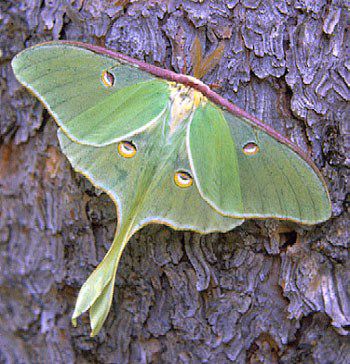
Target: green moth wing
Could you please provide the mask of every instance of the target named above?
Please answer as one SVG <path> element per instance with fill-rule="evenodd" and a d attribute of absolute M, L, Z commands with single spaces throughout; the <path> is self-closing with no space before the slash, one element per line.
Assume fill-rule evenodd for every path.
<path fill-rule="evenodd" d="M 102 147 L 97 147 L 77 144 L 61 131 L 58 134 L 62 150 L 68 158 L 73 167 L 89 179 L 94 185 L 103 190 L 115 201 L 118 207 L 118 224 L 122 225 L 133 216 L 133 225 L 129 233 L 132 234 L 141 227 L 149 223 L 162 223 L 180 230 L 193 230 L 204 234 L 218 231 L 225 232 L 242 223 L 242 219 L 233 219 L 222 215 L 210 207 L 201 197 L 195 183 L 187 188 L 178 187 L 174 181 L 176 172 L 182 171 L 191 173 L 187 153 L 185 139 L 186 129 L 180 130 L 178 134 L 174 135 L 171 144 L 163 137 L 164 128 L 170 116 L 167 112 L 156 124 L 130 139 L 137 151 L 133 158 L 123 158 L 118 152 L 118 142 Z"/>
<path fill-rule="evenodd" d="M 132 235 L 146 224 L 161 223 L 176 229 L 194 230 L 200 233 L 225 232 L 241 224 L 245 218 L 269 218 L 286 219 L 308 224 L 326 220 L 331 215 L 331 207 L 325 182 L 313 163 L 287 140 L 242 110 L 225 100 L 196 78 L 171 72 L 96 46 L 65 41 L 45 43 L 25 50 L 13 58 L 12 65 L 17 79 L 40 99 L 55 119 L 60 128 L 58 134 L 61 147 L 76 171 L 86 176 L 94 185 L 107 193 L 117 205 L 118 222 L 114 240 L 105 257 L 81 288 L 73 315 L 74 325 L 78 316 L 88 310 L 93 336 L 99 332 L 108 314 L 112 302 L 116 271 L 123 250 Z M 222 43 L 213 54 L 205 58 L 213 66 L 224 49 Z M 195 72 L 202 75 L 209 67 L 198 63 Z M 200 43 L 197 39 L 196 54 L 201 55 Z"/>
<path fill-rule="evenodd" d="M 243 211 L 243 205 L 241 193 L 241 183 L 239 173 L 237 173 L 239 169 L 236 148 L 226 121 L 222 113 L 213 105 L 210 103 L 198 108 L 195 112 L 192 120 L 188 127 L 187 139 L 188 147 L 192 170 L 202 196 L 218 211 L 223 214 L 229 215 L 229 211 L 234 210 L 235 213 Z"/>
<path fill-rule="evenodd" d="M 243 219 L 234 219 L 221 215 L 207 204 L 200 195 L 195 182 L 187 187 L 180 188 L 174 181 L 178 172 L 185 173 L 190 170 L 185 141 L 186 128 L 182 128 L 174 135 L 171 144 L 164 136 L 164 131 L 167 127 L 170 116 L 167 112 L 156 124 L 151 126 L 142 133 L 132 136 L 132 145 L 138 150 L 133 158 L 123 158 L 118 152 L 118 143 L 100 147 L 78 144 L 71 140 L 60 130 L 58 134 L 61 147 L 74 168 L 85 176 L 96 186 L 103 190 L 115 201 L 118 208 L 118 224 L 115 239 L 109 251 L 104 259 L 84 284 L 80 292 L 73 317 L 74 321 L 82 313 L 89 309 L 93 336 L 99 331 L 108 313 L 112 298 L 116 269 L 122 252 L 129 238 L 139 229 L 143 226 L 150 223 L 162 223 L 177 229 L 193 230 L 202 233 L 208 233 L 217 231 L 226 232 L 243 223 Z"/>
<path fill-rule="evenodd" d="M 328 192 L 323 180 L 313 167 L 291 148 L 255 125 L 247 119 L 233 115 L 229 112 L 219 108 L 209 101 L 195 111 L 192 122 L 189 124 L 187 137 L 191 166 L 201 194 L 206 201 L 222 214 L 237 218 L 270 218 L 287 219 L 306 224 L 313 224 L 327 220 L 331 213 L 331 206 L 329 202 Z"/>
<path fill-rule="evenodd" d="M 168 97 L 168 87 L 165 81 L 137 68 L 137 65 L 125 62 L 121 59 L 115 59 L 82 47 L 60 42 L 51 42 L 27 49 L 15 56 L 12 62 L 13 69 L 18 80 L 36 95 L 50 112 L 60 127 L 69 135 L 71 139 L 83 144 L 99 146 L 111 143 L 136 132 L 141 132 L 148 123 L 152 123 L 164 110 L 167 105 Z"/>

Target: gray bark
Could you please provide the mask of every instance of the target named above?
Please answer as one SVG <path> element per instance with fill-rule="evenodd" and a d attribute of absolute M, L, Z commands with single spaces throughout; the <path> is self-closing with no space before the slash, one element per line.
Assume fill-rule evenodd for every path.
<path fill-rule="evenodd" d="M 349 134 L 349 101 L 350 65 L 346 58 L 346 46 L 350 40 L 346 31 L 349 11 L 345 1 L 272 0 L 190 1 L 118 1 L 101 0 L 71 1 L 0 1 L 0 190 L 0 362 L 9 363 L 298 363 L 349 363 L 350 286 L 348 214 L 346 202 L 349 155 L 345 153 Z M 204 78 L 205 83 L 220 83 L 219 93 L 261 119 L 295 142 L 313 158 L 327 181 L 333 204 L 333 217 L 328 222 L 312 227 L 274 221 L 248 221 L 232 232 L 204 236 L 187 232 L 177 232 L 160 225 L 146 227 L 132 238 L 123 255 L 118 272 L 113 307 L 101 332 L 96 338 L 90 339 L 87 315 L 75 329 L 69 323 L 79 288 L 105 254 L 112 239 L 116 223 L 116 216 L 113 203 L 73 170 L 58 146 L 55 123 L 37 100 L 17 83 L 10 67 L 11 58 L 25 47 L 51 39 L 70 39 L 103 45 L 134 57 L 178 72 L 191 65 L 189 50 L 196 33 L 209 52 L 223 39 L 226 43 L 226 50 L 219 66 Z"/>

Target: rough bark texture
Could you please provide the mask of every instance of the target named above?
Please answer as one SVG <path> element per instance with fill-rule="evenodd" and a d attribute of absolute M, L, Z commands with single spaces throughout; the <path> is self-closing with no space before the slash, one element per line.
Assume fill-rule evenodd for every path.
<path fill-rule="evenodd" d="M 346 46 L 350 41 L 346 29 L 349 11 L 344 0 L 281 0 L 182 1 L 34 0 L 18 1 L 0 1 L 0 186 L 1 192 L 0 219 L 0 363 L 11 363 L 285 363 L 349 363 L 350 287 L 348 215 L 346 201 L 346 186 L 349 163 L 346 146 L 349 129 L 349 111 L 346 103 L 349 98 L 350 64 L 346 59 Z M 133 238 L 124 252 L 118 272 L 113 307 L 99 337 L 90 339 L 87 315 L 75 330 L 69 323 L 79 288 L 105 253 L 112 239 L 116 221 L 113 203 L 105 195 L 101 195 L 82 177 L 74 173 L 58 146 L 55 124 L 37 100 L 17 83 L 10 67 L 11 57 L 26 47 L 46 40 L 59 39 L 77 40 L 103 45 L 134 57 L 178 72 L 191 67 L 189 50 L 196 34 L 211 51 L 221 39 L 226 41 L 226 50 L 219 66 L 203 79 L 207 83 L 220 83 L 219 93 L 275 128 L 310 154 L 327 180 L 333 204 L 333 218 L 326 223 L 310 227 L 271 221 L 249 221 L 230 233 L 202 236 L 157 225 L 146 227 Z"/>

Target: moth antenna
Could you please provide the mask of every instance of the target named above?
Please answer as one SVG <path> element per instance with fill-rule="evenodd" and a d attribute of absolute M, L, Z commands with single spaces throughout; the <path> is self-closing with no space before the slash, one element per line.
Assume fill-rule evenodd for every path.
<path fill-rule="evenodd" d="M 209 87 L 212 89 L 217 89 L 222 87 L 221 83 L 223 82 L 221 81 L 217 82 L 219 83 L 213 83 L 209 84 Z"/>
<path fill-rule="evenodd" d="M 183 66 L 181 68 L 181 72 L 182 74 L 186 74 L 187 72 L 187 62 L 186 57 L 183 57 Z"/>
<path fill-rule="evenodd" d="M 114 4 L 116 6 L 121 6 L 122 8 L 128 4 L 129 2 L 129 0 L 117 0 L 119 1 L 115 1 Z"/>
<path fill-rule="evenodd" d="M 201 62 L 203 54 L 202 46 L 198 36 L 196 35 L 191 48 L 191 59 L 193 67 L 193 76 L 196 78 L 200 78 Z"/>
<path fill-rule="evenodd" d="M 97 36 L 94 37 L 96 41 L 96 45 L 97 45 L 101 47 L 106 47 L 106 35 L 105 37 L 104 35 L 99 37 Z"/>
<path fill-rule="evenodd" d="M 225 42 L 221 41 L 215 50 L 207 56 L 206 56 L 201 64 L 200 71 L 198 76 L 200 76 L 197 78 L 201 78 L 205 75 L 211 70 L 218 65 L 223 55 L 223 54 L 225 47 Z"/>

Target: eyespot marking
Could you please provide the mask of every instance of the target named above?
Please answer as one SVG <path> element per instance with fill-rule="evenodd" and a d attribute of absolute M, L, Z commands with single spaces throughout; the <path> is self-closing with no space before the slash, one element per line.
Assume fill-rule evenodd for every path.
<path fill-rule="evenodd" d="M 137 151 L 137 149 L 135 145 L 132 142 L 128 141 L 122 141 L 118 143 L 118 147 L 117 147 L 119 155 L 125 158 L 130 158 L 134 157 Z"/>
<path fill-rule="evenodd" d="M 115 78 L 113 74 L 105 70 L 102 73 L 101 79 L 104 86 L 108 87 L 108 88 L 113 86 L 115 81 Z"/>
<path fill-rule="evenodd" d="M 192 177 L 188 172 L 182 171 L 177 171 L 174 175 L 174 181 L 177 186 L 181 188 L 187 188 L 193 185 L 193 179 Z"/>
<path fill-rule="evenodd" d="M 254 142 L 250 142 L 245 145 L 244 145 L 243 149 L 243 153 L 248 156 L 256 155 L 259 151 L 260 150 L 259 146 L 255 143 Z"/>

